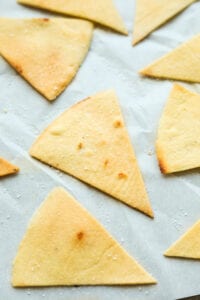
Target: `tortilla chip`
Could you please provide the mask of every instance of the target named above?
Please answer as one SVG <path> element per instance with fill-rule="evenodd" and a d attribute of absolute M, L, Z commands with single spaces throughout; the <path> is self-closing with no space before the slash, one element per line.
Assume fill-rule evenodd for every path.
<path fill-rule="evenodd" d="M 171 52 L 157 60 L 139 72 L 141 75 L 158 78 L 165 79 L 171 79 L 189 82 L 193 82 L 200 83 L 200 58 L 199 60 L 200 52 L 200 35 L 197 35 Z"/>
<path fill-rule="evenodd" d="M 119 14 L 112 0 L 64 0 L 66 1 L 60 0 L 18 0 L 18 4 L 19 3 L 42 9 L 44 9 L 58 13 L 65 14 L 89 20 L 110 28 L 119 32 L 126 35 L 128 34 L 127 30 L 120 15 Z"/>
<path fill-rule="evenodd" d="M 137 209 L 152 217 L 153 213 L 148 198 L 145 187 L 125 125 L 116 95 L 114 91 L 106 91 L 93 96 L 76 104 L 66 111 L 57 119 L 44 131 L 31 148 L 30 153 L 32 156 L 81 180 L 91 185 Z"/>
<path fill-rule="evenodd" d="M 135 45 L 146 37 L 152 32 L 159 27 L 165 23 L 170 19 L 179 13 L 191 4 L 197 0 L 167 0 L 169 1 L 163 0 L 137 0 L 136 5 L 136 12 L 134 28 L 134 34 L 133 45 Z"/>
<path fill-rule="evenodd" d="M 14 263 L 12 281 L 14 287 L 42 286 L 101 285 L 125 285 L 152 284 L 156 283 L 155 279 L 150 275 L 132 258 L 128 254 L 90 214 L 69 194 L 63 188 L 55 188 L 49 195 L 34 215 L 28 227 L 26 234 L 22 241 Z"/>
<path fill-rule="evenodd" d="M 4 159 L 0 157 L 0 177 L 1 177 L 17 173 L 19 170 L 20 169 Z"/>
<path fill-rule="evenodd" d="M 178 257 L 196 259 L 200 259 L 200 221 L 199 221 L 191 228 L 175 243 L 166 251 L 164 255 L 166 256 L 173 257 Z"/>
<path fill-rule="evenodd" d="M 199 124 L 200 116 L 200 95 L 192 92 L 179 85 L 175 84 L 173 88 L 161 119 L 158 132 L 158 136 L 156 144 L 157 155 L 161 171 L 166 174 L 200 167 L 200 122 Z"/>
<path fill-rule="evenodd" d="M 76 74 L 89 49 L 90 43 L 92 37 L 93 27 L 92 23 L 86 21 L 62 18 L 24 19 L 14 19 L 0 18 L 0 53 L 17 72 L 29 82 L 32 86 L 49 100 L 54 100 L 66 87 L 72 80 Z"/>

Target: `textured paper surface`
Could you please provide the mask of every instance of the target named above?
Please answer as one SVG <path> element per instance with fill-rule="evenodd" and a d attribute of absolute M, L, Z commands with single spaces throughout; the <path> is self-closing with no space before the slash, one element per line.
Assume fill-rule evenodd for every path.
<path fill-rule="evenodd" d="M 131 47 L 134 7 L 134 1 L 116 0 L 116 4 L 129 30 L 129 37 L 122 36 L 110 31 L 106 31 L 98 27 L 95 31 L 91 49 L 76 78 L 66 90 L 54 103 L 50 103 L 41 96 L 12 69 L 4 60 L 0 58 L 0 155 L 4 157 L 20 167 L 21 171 L 18 175 L 2 179 L 0 183 L 0 299 L 19 300 L 33 299 L 62 300 L 105 300 L 109 299 L 142 300 L 169 300 L 200 293 L 200 262 L 187 260 L 165 258 L 162 253 L 200 218 L 200 181 L 199 170 L 191 171 L 165 177 L 160 173 L 154 151 L 154 147 L 158 122 L 172 86 L 170 81 L 160 81 L 139 77 L 137 71 L 193 36 L 199 33 L 200 27 L 200 20 L 199 15 L 200 5 L 199 0 L 181 14 L 158 30 L 137 46 Z M 158 284 L 154 286 L 142 287 L 90 287 L 27 289 L 14 289 L 10 287 L 11 265 L 19 244 L 24 234 L 28 222 L 33 213 L 54 186 L 62 186 L 70 191 L 85 208 L 89 210 L 138 262 L 158 280 Z M 118 94 L 124 116 L 146 184 L 149 195 L 155 214 L 155 219 L 153 220 L 104 194 L 71 177 L 53 169 L 29 157 L 28 152 L 31 145 L 40 132 L 58 115 L 73 104 L 82 99 L 95 93 L 110 88 L 114 88 Z M 50 16 L 47 13 L 17 5 L 14 0 L 1 0 L 0 5 L 1 16 L 14 17 L 27 17 Z M 200 94 L 200 84 L 182 84 L 188 88 Z"/>

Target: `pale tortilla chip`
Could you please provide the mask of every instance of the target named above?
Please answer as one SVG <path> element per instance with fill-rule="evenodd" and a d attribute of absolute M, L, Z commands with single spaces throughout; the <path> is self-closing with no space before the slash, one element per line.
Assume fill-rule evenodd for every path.
<path fill-rule="evenodd" d="M 1 177 L 17 173 L 19 170 L 19 168 L 2 158 L 0 156 L 0 177 Z"/>
<path fill-rule="evenodd" d="M 191 228 L 176 242 L 165 252 L 164 256 L 175 257 L 187 258 L 196 259 L 200 259 L 200 221 L 199 221 Z"/>
<path fill-rule="evenodd" d="M 87 53 L 89 48 L 93 30 L 93 25 L 89 21 L 62 18 L 24 19 L 12 19 L 0 18 L 0 54 L 16 69 L 18 73 L 28 81 L 32 86 L 49 100 L 54 100 L 66 87 L 72 80 L 76 74 Z"/>
<path fill-rule="evenodd" d="M 93 96 L 76 104 L 66 111 L 47 128 L 36 141 L 30 150 L 30 154 L 41 161 L 72 175 L 112 196 L 141 211 L 152 217 L 153 213 L 148 198 L 145 187 L 127 131 L 125 126 L 116 95 L 113 91 L 106 91 Z"/>
<path fill-rule="evenodd" d="M 199 60 L 200 54 L 200 35 L 197 35 L 171 52 L 157 60 L 145 68 L 140 71 L 140 74 L 146 76 L 164 79 L 171 79 L 189 82 L 193 82 L 200 83 L 200 58 Z"/>
<path fill-rule="evenodd" d="M 152 32 L 159 27 L 165 23 L 170 19 L 179 13 L 191 4 L 197 0 L 159 0 L 137 0 L 136 5 L 136 11 L 134 29 L 134 34 L 133 45 L 135 45 L 146 37 Z"/>
<path fill-rule="evenodd" d="M 60 0 L 18 0 L 18 4 L 19 3 L 42 9 L 44 9 L 63 14 L 65 14 L 90 20 L 91 21 L 95 22 L 115 30 L 123 34 L 127 35 L 127 30 L 120 15 L 119 14 L 112 0 L 64 0 L 66 1 Z"/>
<path fill-rule="evenodd" d="M 41 286 L 84 285 L 125 285 L 152 284 L 156 283 L 155 279 L 144 270 L 108 233 L 75 199 L 62 188 L 56 188 L 50 194 L 34 215 L 28 227 L 26 234 L 22 241 L 14 263 L 12 281 L 13 287 Z"/>
<path fill-rule="evenodd" d="M 157 154 L 161 171 L 166 174 L 200 167 L 200 95 L 192 92 L 179 85 L 175 84 L 173 88 L 159 124 L 158 136 L 156 146 Z"/>

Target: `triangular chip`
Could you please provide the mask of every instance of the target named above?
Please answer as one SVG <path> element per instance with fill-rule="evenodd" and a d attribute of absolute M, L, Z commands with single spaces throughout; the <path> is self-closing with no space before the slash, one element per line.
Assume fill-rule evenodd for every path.
<path fill-rule="evenodd" d="M 173 257 L 178 257 L 196 259 L 200 259 L 200 221 L 199 221 L 191 228 L 176 242 L 166 251 L 164 255 L 166 256 Z"/>
<path fill-rule="evenodd" d="M 37 140 L 30 150 L 30 154 L 34 157 L 48 164 L 74 176 L 87 183 L 139 210 L 152 217 L 153 215 L 144 184 L 128 134 L 125 126 L 116 95 L 114 91 L 106 91 L 93 96 L 76 104 L 66 111 L 47 128 Z"/>
<path fill-rule="evenodd" d="M 24 77 L 32 86 L 49 100 L 54 100 L 66 87 L 72 80 L 76 74 L 89 49 L 91 39 L 93 30 L 93 25 L 89 21 L 61 18 L 25 19 L 12 19 L 0 18 L 0 53 L 22 77 Z"/>
<path fill-rule="evenodd" d="M 200 58 L 199 60 L 200 54 L 200 35 L 197 35 L 171 52 L 159 59 L 140 71 L 140 74 L 146 76 L 164 79 L 171 79 L 189 82 L 193 82 L 200 83 Z"/>
<path fill-rule="evenodd" d="M 19 170 L 20 169 L 4 159 L 0 157 L 0 177 L 1 177 L 17 173 Z"/>
<path fill-rule="evenodd" d="M 136 11 L 134 29 L 134 37 L 133 44 L 136 44 L 142 40 L 152 32 L 173 17 L 179 13 L 192 3 L 197 0 L 158 0 L 137 0 L 136 5 Z"/>
<path fill-rule="evenodd" d="M 122 19 L 117 10 L 112 0 L 53 0 L 18 0 L 18 3 L 24 4 L 30 6 L 48 10 L 58 13 L 65 14 L 86 19 L 100 24 L 115 30 L 123 34 L 128 34 Z"/>
<path fill-rule="evenodd" d="M 18 253 L 14 261 L 12 284 L 16 287 L 38 286 L 89 285 L 125 285 L 152 284 L 156 283 L 155 279 L 150 275 L 132 258 L 128 254 L 108 233 L 75 199 L 61 188 L 56 188 L 50 194 L 33 217 L 30 223 L 24 238 L 21 243 Z"/>
<path fill-rule="evenodd" d="M 199 95 L 188 90 L 183 87 L 176 84 L 173 88 L 161 119 L 158 132 L 158 136 L 156 145 L 158 158 L 160 167 L 163 173 L 169 173 L 187 170 L 190 169 L 200 167 L 200 95 Z"/>

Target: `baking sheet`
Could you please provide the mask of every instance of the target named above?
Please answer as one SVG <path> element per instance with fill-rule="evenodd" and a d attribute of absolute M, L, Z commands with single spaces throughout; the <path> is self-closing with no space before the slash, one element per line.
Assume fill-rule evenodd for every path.
<path fill-rule="evenodd" d="M 54 103 L 50 103 L 41 96 L 12 69 L 4 60 L 0 58 L 0 155 L 10 160 L 21 168 L 19 175 L 3 179 L 0 183 L 0 300 L 24 299 L 69 300 L 96 300 L 119 299 L 130 300 L 134 299 L 169 300 L 200 293 L 200 262 L 196 261 L 164 258 L 162 254 L 175 240 L 200 218 L 200 181 L 199 170 L 192 171 L 166 177 L 162 176 L 157 165 L 154 148 L 157 127 L 162 110 L 172 86 L 171 82 L 140 78 L 136 72 L 152 60 L 166 53 L 178 45 L 200 32 L 200 5 L 199 0 L 181 14 L 155 32 L 151 36 L 135 47 L 131 47 L 131 37 L 135 0 L 115 0 L 117 5 L 124 19 L 129 30 L 129 38 L 98 27 L 95 30 L 91 49 L 77 76 L 73 82 Z M 62 186 L 70 191 L 84 207 L 88 209 L 123 246 L 134 257 L 158 280 L 158 284 L 154 286 L 138 287 L 90 287 L 23 289 L 13 289 L 10 284 L 11 264 L 24 233 L 28 222 L 33 213 L 54 186 Z M 148 192 L 155 214 L 155 219 L 153 220 L 104 194 L 69 176 L 45 165 L 29 157 L 28 150 L 39 133 L 58 115 L 77 101 L 95 93 L 112 87 L 117 91 L 126 122 L 146 184 Z M 35 17 L 52 15 L 45 12 L 24 7 L 16 4 L 14 0 L 0 0 L 0 16 L 19 17 Z M 200 93 L 200 84 L 184 84 L 187 88 Z"/>

